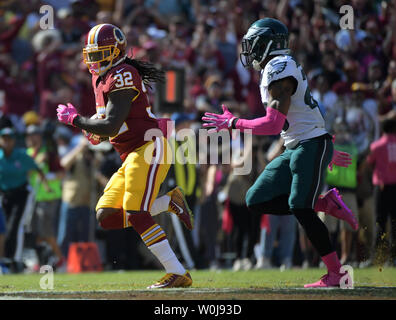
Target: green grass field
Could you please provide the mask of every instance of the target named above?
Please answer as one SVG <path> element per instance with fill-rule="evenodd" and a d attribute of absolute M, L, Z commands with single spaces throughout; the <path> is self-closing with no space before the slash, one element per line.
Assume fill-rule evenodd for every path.
<path fill-rule="evenodd" d="M 159 271 L 148 271 L 114 272 L 70 274 L 54 273 L 54 288 L 44 290 L 40 288 L 40 280 L 43 274 L 32 274 L 4 275 L 0 276 L 0 298 L 6 299 L 31 298 L 55 299 L 59 298 L 76 299 L 148 299 L 153 300 L 178 299 L 200 299 L 301 299 L 396 299 L 396 268 L 378 268 L 354 269 L 354 289 L 304 289 L 303 284 L 315 281 L 325 273 L 325 269 L 310 269 L 306 270 L 296 269 L 283 271 L 275 270 L 245 271 L 233 272 L 228 270 L 216 271 L 205 271 L 201 270 L 191 272 L 194 283 L 189 289 L 146 290 L 147 286 L 162 277 L 163 273 Z"/>

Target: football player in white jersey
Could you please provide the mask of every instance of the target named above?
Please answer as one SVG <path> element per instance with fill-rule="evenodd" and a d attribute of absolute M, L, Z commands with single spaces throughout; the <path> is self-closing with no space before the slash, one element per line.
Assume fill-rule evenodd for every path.
<path fill-rule="evenodd" d="M 266 116 L 250 120 L 237 118 L 223 105 L 223 114 L 206 113 L 202 119 L 206 128 L 213 128 L 209 131 L 238 129 L 244 132 L 248 130 L 257 135 L 281 135 L 285 142 L 285 151 L 268 164 L 246 195 L 247 206 L 253 212 L 259 214 L 294 214 L 327 267 L 328 273 L 315 283 L 304 285 L 309 288 L 322 287 L 338 287 L 344 275 L 336 252 L 331 243 L 326 225 L 321 221 L 316 212 L 321 211 L 346 221 L 356 230 L 359 225 L 354 215 L 343 202 L 336 189 L 331 189 L 325 195 L 320 196 L 325 176 L 327 165 L 347 166 L 351 163 L 349 154 L 333 150 L 332 138 L 325 129 L 325 122 L 318 104 L 312 97 L 304 70 L 291 55 L 288 46 L 288 29 L 282 22 L 266 17 L 253 23 L 242 40 L 241 61 L 245 68 L 252 67 L 261 73 L 260 90 L 263 104 L 266 108 Z"/>

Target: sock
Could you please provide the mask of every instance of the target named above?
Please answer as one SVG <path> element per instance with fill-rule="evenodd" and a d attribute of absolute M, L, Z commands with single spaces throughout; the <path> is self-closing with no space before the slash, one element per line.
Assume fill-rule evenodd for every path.
<path fill-rule="evenodd" d="M 183 275 L 186 271 L 177 258 L 170 246 L 165 233 L 161 227 L 154 221 L 149 212 L 128 212 L 129 214 L 128 220 L 141 237 L 143 241 L 149 249 L 157 258 L 164 267 L 167 273 L 173 273 Z"/>
<path fill-rule="evenodd" d="M 321 257 L 322 260 L 325 264 L 329 272 L 330 271 L 335 273 L 339 273 L 340 271 L 341 266 L 342 266 L 335 251 L 334 251 L 326 255 Z"/>
<path fill-rule="evenodd" d="M 149 212 L 143 211 L 139 212 L 135 211 L 128 211 L 128 219 L 131 225 L 138 233 L 141 237 L 143 241 L 148 247 L 153 244 L 166 239 L 166 234 L 162 229 L 153 219 Z"/>
<path fill-rule="evenodd" d="M 183 275 L 186 271 L 182 264 L 179 261 L 171 248 L 167 239 L 162 241 L 148 247 L 150 250 L 157 258 L 164 267 L 167 273 L 174 273 L 179 275 Z"/>
<path fill-rule="evenodd" d="M 151 216 L 154 216 L 160 214 L 161 212 L 165 212 L 168 211 L 169 203 L 171 198 L 167 194 L 156 199 L 155 200 L 152 205 L 151 208 L 150 212 Z"/>
<path fill-rule="evenodd" d="M 306 209 L 291 209 L 296 218 L 303 228 L 308 238 L 321 257 L 325 256 L 334 251 L 330 239 L 328 230 L 326 226 L 320 219 L 314 211 L 313 209 L 308 208 Z"/>

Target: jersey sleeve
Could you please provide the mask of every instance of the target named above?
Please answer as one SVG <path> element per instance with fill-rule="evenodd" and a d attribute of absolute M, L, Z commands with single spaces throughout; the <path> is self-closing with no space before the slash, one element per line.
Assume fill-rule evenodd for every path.
<path fill-rule="evenodd" d="M 297 72 L 298 72 L 297 66 L 295 62 L 291 57 L 287 56 L 280 56 L 276 57 L 269 61 L 265 68 L 262 80 L 262 84 L 267 87 L 274 81 L 280 80 L 284 78 L 291 77 L 295 78 L 298 82 Z"/>
<path fill-rule="evenodd" d="M 104 90 L 107 94 L 115 91 L 127 89 L 131 89 L 136 90 L 137 94 L 134 99 L 135 99 L 140 95 L 141 91 L 141 84 L 142 80 L 140 75 L 137 70 L 133 67 L 127 64 L 123 64 L 118 67 L 112 69 L 111 72 L 107 78 L 105 83 Z"/>

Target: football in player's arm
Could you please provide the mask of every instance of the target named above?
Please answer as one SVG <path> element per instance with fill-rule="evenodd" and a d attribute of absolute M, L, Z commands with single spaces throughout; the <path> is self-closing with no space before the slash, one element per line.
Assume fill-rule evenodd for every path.
<path fill-rule="evenodd" d="M 67 106 L 63 105 L 58 106 L 57 113 L 62 115 L 60 121 L 73 125 L 87 132 L 106 138 L 111 137 L 116 135 L 130 112 L 131 106 L 131 101 L 138 95 L 137 91 L 130 88 L 124 88 L 126 89 L 113 91 L 108 94 L 108 102 L 105 109 L 105 118 L 86 118 L 78 114 L 76 109 L 73 105 L 69 104 Z"/>

